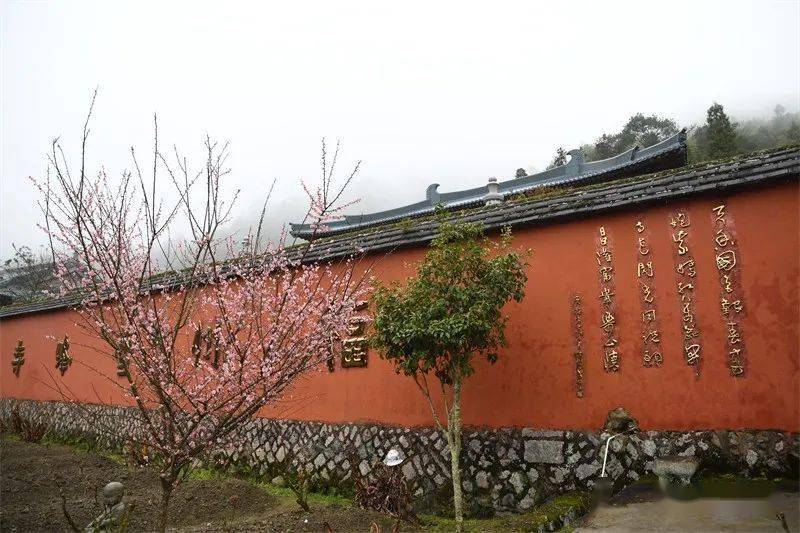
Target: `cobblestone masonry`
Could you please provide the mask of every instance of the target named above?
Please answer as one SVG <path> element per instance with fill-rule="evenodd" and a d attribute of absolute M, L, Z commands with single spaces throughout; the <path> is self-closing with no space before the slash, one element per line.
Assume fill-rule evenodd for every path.
<path fill-rule="evenodd" d="M 383 457 L 392 446 L 401 447 L 407 458 L 401 468 L 422 508 L 432 508 L 445 502 L 449 491 L 449 450 L 445 440 L 437 431 L 429 428 L 408 428 L 361 424 L 331 424 L 265 419 L 253 420 L 220 456 L 239 466 L 272 479 L 283 475 L 290 464 L 304 468 L 317 486 L 347 485 L 353 467 L 367 475 L 376 457 Z M 514 512 L 526 510 L 560 492 L 591 488 L 601 473 L 604 443 L 609 433 L 506 428 L 508 429 L 465 431 L 462 457 L 463 487 L 474 511 Z M 667 455 L 695 456 L 701 460 L 701 469 L 750 476 L 797 477 L 800 452 L 800 436 L 796 433 L 765 430 L 739 430 L 735 431 L 645 431 L 615 439 L 610 448 L 607 467 L 608 473 L 620 487 L 650 472 L 654 458 Z M 57 434 L 76 437 L 96 437 L 75 406 L 65 403 L 0 399 L 0 420 L 7 421 L 15 403 L 24 418 L 44 422 Z M 118 426 L 123 434 L 132 434 L 136 429 L 136 411 L 117 407 L 94 407 Z M 106 444 L 121 445 L 103 438 Z"/>

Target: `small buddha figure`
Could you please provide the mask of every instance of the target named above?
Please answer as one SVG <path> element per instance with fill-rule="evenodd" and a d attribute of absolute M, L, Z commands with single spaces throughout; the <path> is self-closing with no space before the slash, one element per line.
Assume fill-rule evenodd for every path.
<path fill-rule="evenodd" d="M 111 531 L 115 531 L 119 526 L 120 520 L 126 508 L 122 500 L 124 489 L 122 483 L 114 481 L 109 483 L 103 488 L 104 506 L 104 512 L 85 527 L 85 532 L 90 533 Z"/>

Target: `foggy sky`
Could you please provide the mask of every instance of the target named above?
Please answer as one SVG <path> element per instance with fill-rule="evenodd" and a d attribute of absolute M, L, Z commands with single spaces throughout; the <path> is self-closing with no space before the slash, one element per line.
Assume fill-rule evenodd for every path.
<path fill-rule="evenodd" d="M 559 144 L 571 149 L 621 127 L 633 112 L 658 113 L 675 119 L 682 126 L 703 120 L 706 107 L 716 100 L 739 119 L 768 114 L 777 102 L 794 112 L 800 104 L 800 1 L 723 2 L 341 2 L 322 2 L 4 2 L 2 9 L 2 161 L 0 167 L 1 257 L 10 255 L 11 243 L 40 245 L 45 239 L 35 224 L 40 219 L 29 175 L 43 176 L 50 139 L 60 135 L 72 159 L 77 159 L 81 129 L 93 88 L 100 86 L 89 149 L 92 170 L 103 164 L 112 175 L 130 166 L 129 146 L 144 154 L 151 150 L 153 112 L 158 112 L 161 147 L 175 144 L 199 162 L 204 134 L 232 142 L 230 188 L 242 188 L 238 225 L 252 219 L 274 177 L 278 179 L 269 221 L 272 229 L 299 217 L 304 205 L 299 178 L 312 182 L 319 177 L 320 137 L 343 140 L 342 173 L 358 158 L 365 162 L 349 196 L 363 199 L 351 212 L 372 211 L 424 199 L 425 186 L 438 181 L 441 192 L 482 185 L 489 177 L 512 178 L 516 168 L 544 169 Z"/>

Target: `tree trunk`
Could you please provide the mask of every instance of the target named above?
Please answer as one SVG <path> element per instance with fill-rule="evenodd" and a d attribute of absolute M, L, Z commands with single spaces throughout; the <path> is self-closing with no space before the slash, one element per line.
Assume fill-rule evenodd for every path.
<path fill-rule="evenodd" d="M 454 504 L 454 508 L 457 532 L 463 532 L 463 508 L 460 466 L 461 436 L 461 376 L 456 376 L 453 385 L 453 405 L 448 430 L 451 436 L 450 440 L 451 458 L 451 470 L 453 486 Z"/>
<path fill-rule="evenodd" d="M 171 496 L 174 486 L 172 479 L 168 479 L 162 474 L 161 480 L 162 492 L 161 506 L 159 520 L 159 531 L 163 533 L 166 531 L 168 518 L 168 509 Z"/>

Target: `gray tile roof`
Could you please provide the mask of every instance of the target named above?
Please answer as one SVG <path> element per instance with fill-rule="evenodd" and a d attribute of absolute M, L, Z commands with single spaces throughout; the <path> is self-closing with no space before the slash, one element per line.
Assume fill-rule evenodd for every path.
<path fill-rule="evenodd" d="M 800 174 L 800 145 L 781 149 L 759 152 L 720 162 L 712 162 L 684 168 L 574 188 L 556 188 L 500 204 L 451 213 L 450 218 L 465 222 L 480 222 L 486 230 L 548 223 L 572 217 L 586 216 L 606 211 L 654 203 L 661 203 L 710 192 L 730 192 L 739 188 L 777 181 L 797 181 Z M 439 223 L 434 216 L 413 220 L 409 224 L 397 223 L 316 240 L 308 260 L 331 259 L 350 255 L 360 252 L 387 252 L 400 247 L 427 244 L 436 233 Z"/>
<path fill-rule="evenodd" d="M 487 231 L 508 226 L 516 227 L 550 223 L 571 218 L 584 217 L 608 211 L 661 203 L 708 193 L 727 194 L 743 188 L 800 180 L 800 145 L 779 149 L 754 153 L 727 160 L 593 184 L 535 190 L 518 198 L 511 198 L 498 205 L 459 210 L 448 214 L 451 219 L 466 222 L 481 222 Z M 363 253 L 387 253 L 401 247 L 426 245 L 436 233 L 439 223 L 433 215 L 378 226 L 319 239 L 310 244 L 299 245 L 287 250 L 297 259 L 304 254 L 307 261 L 340 259 Z M 56 299 L 0 308 L 0 319 L 22 315 L 71 307 L 81 302 L 79 296 Z M 178 273 L 164 273 L 150 284 L 163 288 L 176 288 L 187 281 Z"/>
<path fill-rule="evenodd" d="M 542 172 L 498 183 L 500 196 L 506 197 L 544 187 L 570 185 L 590 181 L 607 180 L 635 173 L 650 172 L 663 169 L 662 163 L 667 155 L 681 153 L 680 164 L 685 164 L 686 140 L 686 129 L 660 142 L 645 148 L 634 147 L 622 153 L 607 159 L 589 162 L 585 162 L 582 154 L 578 149 L 567 152 L 571 157 L 567 163 Z M 425 200 L 408 205 L 370 214 L 346 215 L 341 219 L 327 224 L 324 230 L 316 229 L 307 224 L 290 224 L 292 236 L 304 238 L 327 236 L 404 219 L 432 214 L 438 205 L 451 210 L 482 205 L 488 192 L 486 185 L 460 191 L 442 193 L 438 191 L 439 184 L 434 183 L 427 188 Z"/>

